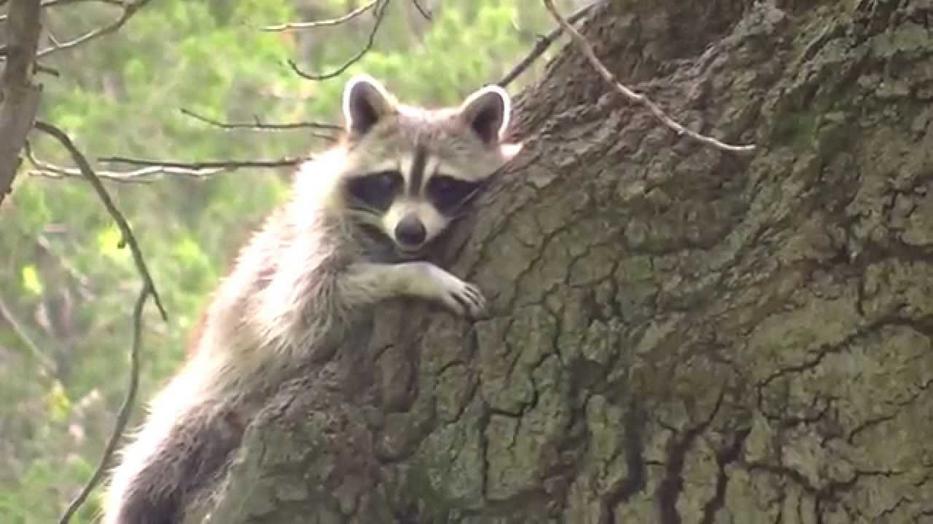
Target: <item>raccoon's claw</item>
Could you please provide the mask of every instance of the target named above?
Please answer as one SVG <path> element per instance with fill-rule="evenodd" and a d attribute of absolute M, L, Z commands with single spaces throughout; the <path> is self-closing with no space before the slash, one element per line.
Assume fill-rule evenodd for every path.
<path fill-rule="evenodd" d="M 462 280 L 436 265 L 426 262 L 411 262 L 393 266 L 395 272 L 403 277 L 405 294 L 420 297 L 441 303 L 456 314 L 472 318 L 478 318 L 486 308 L 486 300 L 478 287 Z"/>
<path fill-rule="evenodd" d="M 485 309 L 486 303 L 484 296 L 477 286 L 458 280 L 456 285 L 445 290 L 445 294 L 442 299 L 444 303 L 456 313 L 471 318 L 476 318 L 480 316 Z"/>

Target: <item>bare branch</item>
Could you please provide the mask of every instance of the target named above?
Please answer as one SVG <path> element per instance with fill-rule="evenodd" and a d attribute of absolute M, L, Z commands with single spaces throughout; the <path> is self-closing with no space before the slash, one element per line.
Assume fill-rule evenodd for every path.
<path fill-rule="evenodd" d="M 138 389 L 140 362 L 139 355 L 141 346 L 142 314 L 146 301 L 150 295 L 156 297 L 154 288 L 144 283 L 135 303 L 133 314 L 133 331 L 130 355 L 130 369 L 129 380 L 126 393 L 112 431 L 96 469 L 78 496 L 73 499 L 60 519 L 58 524 L 67 524 L 101 480 L 105 472 L 128 423 Z"/>
<path fill-rule="evenodd" d="M 123 183 L 147 183 L 162 175 L 182 176 L 192 178 L 203 178 L 224 172 L 232 171 L 232 169 L 220 168 L 189 169 L 185 168 L 161 166 L 151 166 L 129 171 L 96 171 L 96 175 L 102 180 Z M 27 175 L 54 179 L 69 178 L 84 178 L 82 171 L 77 168 L 64 167 L 41 160 L 36 158 L 27 142 L 26 155 L 30 162 L 36 169 L 28 171 Z"/>
<path fill-rule="evenodd" d="M 312 28 L 338 25 L 347 22 L 373 8 L 381 0 L 372 0 L 372 1 L 339 17 L 324 20 L 304 22 L 295 22 L 263 27 L 262 31 L 278 32 L 299 29 L 308 29 Z"/>
<path fill-rule="evenodd" d="M 192 170 L 215 169 L 219 168 L 229 170 L 244 168 L 265 168 L 292 167 L 306 160 L 306 157 L 296 158 L 288 158 L 269 160 L 220 161 L 186 162 L 152 160 L 144 159 L 137 159 L 119 156 L 101 157 L 100 162 L 116 163 L 141 166 L 153 166 L 163 168 L 179 168 Z"/>
<path fill-rule="evenodd" d="M 33 340 L 25 326 L 18 318 L 0 296 L 0 315 L 10 326 L 13 332 L 34 357 L 42 368 L 53 377 L 55 373 L 55 365 L 51 358 L 40 349 L 37 343 Z"/>
<path fill-rule="evenodd" d="M 179 110 L 184 114 L 202 122 L 224 129 L 239 129 L 272 130 L 317 129 L 340 133 L 344 129 L 339 125 L 327 123 L 311 122 L 279 123 L 268 123 L 262 122 L 258 116 L 254 117 L 254 122 L 250 123 L 243 122 L 239 123 L 234 123 L 222 122 L 193 112 L 187 109 L 183 108 Z M 335 140 L 338 138 L 332 134 L 322 134 L 312 133 L 312 136 L 330 140 Z"/>
<path fill-rule="evenodd" d="M 564 31 L 562 26 L 559 25 L 546 35 L 540 36 L 531 51 L 507 74 L 496 84 L 502 87 L 505 87 L 523 73 L 533 62 L 539 58 Z M 594 7 L 602 3 L 605 0 L 598 0 L 595 2 L 587 5 L 579 9 L 568 17 L 567 20 L 571 25 L 585 17 Z"/>
<path fill-rule="evenodd" d="M 755 145 L 735 145 L 727 144 L 716 139 L 690 130 L 674 120 L 663 111 L 660 107 L 647 97 L 630 89 L 618 81 L 614 76 L 598 58 L 590 44 L 582 34 L 578 31 L 559 13 L 551 0 L 543 0 L 545 6 L 555 19 L 572 38 L 575 45 L 585 56 L 599 74 L 617 91 L 630 101 L 644 106 L 663 124 L 674 131 L 679 136 L 685 135 L 702 143 L 723 151 L 747 153 L 755 150 Z"/>
<path fill-rule="evenodd" d="M 178 176 L 192 178 L 206 178 L 210 176 L 232 171 L 228 169 L 218 168 L 214 169 L 192 170 L 159 166 L 152 166 L 145 168 L 124 172 L 102 171 L 97 172 L 100 179 L 119 183 L 139 183 L 143 184 L 150 183 L 156 178 L 163 176 Z M 56 166 L 56 169 L 38 169 L 27 171 L 26 175 L 52 179 L 73 178 L 83 178 L 82 174 L 73 168 L 67 168 Z"/>
<path fill-rule="evenodd" d="M 19 155 L 34 121 L 39 101 L 40 90 L 32 81 L 34 73 L 34 64 L 40 31 L 40 0 L 12 0 L 8 12 L 10 17 L 6 24 L 7 44 L 7 62 L 0 83 L 0 152 L 0 204 L 9 191 L 21 161 Z"/>
<path fill-rule="evenodd" d="M 426 20 L 431 21 L 433 17 L 432 13 L 426 8 L 420 4 L 419 0 L 410 0 L 416 9 Z"/>
<path fill-rule="evenodd" d="M 375 37 L 382 22 L 385 12 L 390 0 L 383 0 L 375 2 L 379 4 L 377 5 L 375 13 L 376 18 L 371 30 L 366 44 L 360 51 L 341 66 L 335 70 L 331 72 L 323 74 L 313 74 L 304 72 L 299 69 L 295 62 L 289 59 L 287 62 L 294 72 L 304 78 L 317 81 L 329 79 L 338 76 L 363 57 L 374 45 Z"/>
<path fill-rule="evenodd" d="M 166 313 L 147 267 L 141 250 L 126 219 L 116 207 L 106 189 L 96 175 L 85 157 L 77 148 L 68 135 L 58 128 L 48 123 L 36 121 L 35 128 L 55 138 L 67 149 L 84 176 L 93 187 L 107 210 L 120 229 L 123 237 L 121 242 L 129 246 L 136 266 L 143 282 L 143 286 L 137 299 L 133 316 L 133 340 L 131 350 L 131 369 L 128 390 L 113 430 L 97 468 L 92 476 L 79 494 L 70 504 L 61 518 L 60 523 L 67 524 L 73 515 L 83 503 L 100 481 L 108 464 L 125 429 L 134 402 L 138 385 L 139 365 L 139 351 L 141 339 L 142 314 L 147 299 L 151 296 L 163 319 L 167 319 Z"/>
<path fill-rule="evenodd" d="M 43 50 L 38 53 L 38 57 L 41 58 L 49 54 L 59 51 L 75 47 L 94 39 L 116 31 L 120 28 L 140 9 L 152 0 L 138 0 L 135 2 L 120 4 L 124 7 L 121 15 L 112 23 L 90 31 L 81 36 L 69 41 L 58 43 L 53 43 L 52 47 Z"/>
<path fill-rule="evenodd" d="M 184 162 L 138 159 L 122 157 L 107 157 L 98 159 L 103 162 L 142 166 L 138 169 L 126 171 L 94 171 L 98 179 L 120 183 L 148 183 L 163 176 L 177 176 L 195 179 L 202 179 L 218 174 L 231 172 L 244 168 L 267 168 L 292 167 L 302 162 L 308 158 L 287 158 L 270 160 L 222 161 L 194 162 L 188 163 Z M 27 159 L 36 168 L 27 172 L 27 175 L 54 179 L 71 178 L 86 178 L 82 169 L 57 165 L 37 158 L 27 143 L 25 150 Z"/>
<path fill-rule="evenodd" d="M 163 319 L 167 321 L 167 316 L 147 267 L 141 250 L 131 228 L 123 215 L 116 207 L 106 189 L 98 178 L 85 157 L 77 148 L 66 133 L 53 125 L 38 120 L 35 124 L 35 128 L 55 138 L 67 149 L 83 175 L 93 187 L 107 210 L 121 231 L 123 237 L 121 242 L 129 246 L 134 262 L 160 313 Z"/>

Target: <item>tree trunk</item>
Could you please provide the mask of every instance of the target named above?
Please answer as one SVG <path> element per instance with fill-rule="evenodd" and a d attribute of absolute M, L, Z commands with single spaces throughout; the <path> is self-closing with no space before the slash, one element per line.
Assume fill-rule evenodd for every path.
<path fill-rule="evenodd" d="M 40 94 L 40 89 L 33 81 L 36 54 L 41 27 L 40 22 L 40 0 L 11 0 L 7 13 L 7 20 L 0 23 L 5 32 L 4 38 L 0 39 L 0 64 L 2 71 L 0 78 L 0 204 L 10 190 L 21 161 L 20 154 L 37 113 Z"/>
<path fill-rule="evenodd" d="M 526 149 L 452 239 L 453 271 L 478 284 L 492 301 L 490 318 L 470 324 L 416 304 L 382 307 L 370 329 L 279 394 L 253 425 L 210 500 L 194 504 L 217 522 L 756 522 L 929 522 L 933 517 L 933 36 L 932 0 L 765 2 L 714 0 L 704 2 L 619 0 L 599 10 L 583 30 L 611 71 L 648 94 L 685 124 L 728 141 L 758 143 L 754 156 L 729 155 L 678 137 L 610 89 L 575 49 L 564 49 L 541 82 L 519 98 L 517 131 Z"/>

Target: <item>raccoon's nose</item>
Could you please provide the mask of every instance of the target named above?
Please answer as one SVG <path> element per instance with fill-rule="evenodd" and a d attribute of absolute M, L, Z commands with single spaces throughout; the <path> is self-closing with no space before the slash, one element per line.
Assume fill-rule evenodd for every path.
<path fill-rule="evenodd" d="M 426 235 L 426 229 L 420 220 L 415 215 L 407 215 L 400 220 L 395 229 L 395 237 L 400 243 L 407 247 L 418 247 L 424 242 Z"/>

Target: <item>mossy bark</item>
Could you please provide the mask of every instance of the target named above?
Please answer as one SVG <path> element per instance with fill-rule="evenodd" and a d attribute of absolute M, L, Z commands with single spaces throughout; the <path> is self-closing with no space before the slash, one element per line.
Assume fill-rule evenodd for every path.
<path fill-rule="evenodd" d="M 578 52 L 565 48 L 541 83 L 520 96 L 516 134 L 525 139 L 525 150 L 454 238 L 454 272 L 478 284 L 491 299 L 490 318 L 470 324 L 415 303 L 382 308 L 370 329 L 300 381 L 286 387 L 252 427 L 236 460 L 226 472 L 210 505 L 213 522 L 896 522 L 933 520 L 933 31 L 933 4 L 928 0 L 895 0 L 762 3 L 726 1 L 630 1 L 605 5 L 583 30 L 613 73 L 648 94 L 691 127 L 733 142 L 755 141 L 761 148 L 752 156 L 729 155 L 678 137 L 607 87 Z"/>

